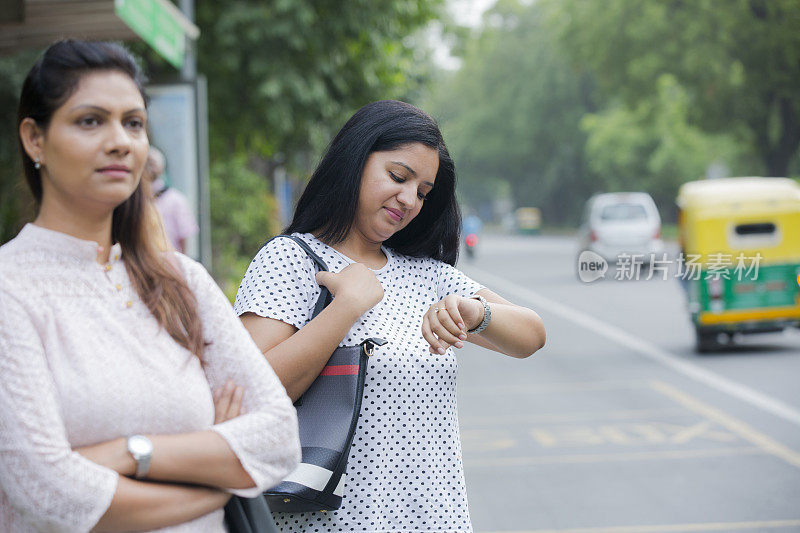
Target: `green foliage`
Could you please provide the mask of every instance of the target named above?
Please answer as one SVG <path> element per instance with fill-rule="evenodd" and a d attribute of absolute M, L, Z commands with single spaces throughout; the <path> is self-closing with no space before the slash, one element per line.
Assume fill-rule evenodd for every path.
<path fill-rule="evenodd" d="M 580 124 L 588 136 L 585 150 L 590 168 L 597 177 L 597 192 L 636 190 L 646 190 L 652 195 L 665 214 L 669 214 L 678 187 L 687 180 L 702 178 L 711 162 L 725 162 L 739 168 L 743 166 L 738 160 L 746 150 L 730 135 L 709 135 L 687 121 L 690 108 L 689 96 L 672 75 L 662 74 L 657 81 L 654 98 L 642 101 L 632 109 L 622 104 L 616 104 L 596 113 L 585 115 Z"/>
<path fill-rule="evenodd" d="M 592 71 L 607 94 L 621 98 L 629 107 L 657 97 L 653 87 L 661 75 L 670 73 L 685 91 L 689 102 L 688 122 L 708 132 L 732 133 L 759 155 L 764 169 L 772 175 L 786 175 L 800 145 L 800 4 L 794 0 L 699 0 L 675 2 L 646 0 L 551 0 L 554 23 L 560 28 L 561 42 L 575 63 Z"/>
<path fill-rule="evenodd" d="M 413 90 L 426 72 L 426 58 L 414 41 L 414 33 L 435 15 L 441 1 L 409 0 L 354 0 L 346 2 L 335 0 L 250 0 L 233 2 L 203 2 L 198 4 L 197 20 L 202 32 L 198 50 L 199 70 L 208 77 L 209 86 L 212 157 L 235 152 L 266 158 L 281 156 L 291 167 L 299 154 L 323 147 L 331 135 L 355 109 L 373 100 L 400 97 Z"/>
<path fill-rule="evenodd" d="M 591 78 L 572 69 L 555 43 L 555 39 L 546 23 L 546 13 L 536 4 L 529 6 L 519 1 L 501 1 L 484 17 L 485 25 L 478 37 L 464 45 L 463 65 L 457 73 L 439 87 L 433 97 L 433 111 L 440 120 L 449 147 L 456 161 L 463 196 L 472 206 L 491 201 L 498 182 L 509 182 L 517 206 L 539 206 L 546 222 L 558 224 L 577 220 L 582 202 L 591 193 L 583 152 L 585 137 L 579 126 L 581 117 L 594 106 Z"/>
<path fill-rule="evenodd" d="M 17 111 L 19 95 L 24 78 L 38 56 L 39 50 L 22 52 L 8 57 L 0 58 L 0 244 L 5 243 L 16 235 L 24 223 L 33 217 L 33 199 L 24 181 L 20 160 L 17 127 Z"/>
<path fill-rule="evenodd" d="M 212 239 L 215 245 L 213 249 L 214 271 L 228 297 L 235 294 L 242 276 L 250 260 L 267 237 L 279 233 L 280 227 L 277 217 L 277 206 L 273 197 L 266 186 L 264 178 L 247 167 L 247 159 L 245 155 L 239 155 L 218 162 L 212 166 L 210 183 Z"/>

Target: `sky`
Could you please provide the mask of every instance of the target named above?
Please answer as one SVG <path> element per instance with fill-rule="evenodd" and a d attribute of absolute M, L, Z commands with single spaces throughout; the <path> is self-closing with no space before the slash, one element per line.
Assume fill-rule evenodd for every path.
<path fill-rule="evenodd" d="M 449 0 L 448 5 L 448 9 L 458 23 L 474 27 L 479 25 L 483 12 L 494 4 L 496 0 Z"/>
<path fill-rule="evenodd" d="M 476 27 L 480 25 L 482 14 L 494 4 L 496 0 L 448 0 L 447 5 L 447 9 L 455 21 L 459 24 L 472 27 Z M 434 25 L 430 34 L 430 38 L 434 51 L 434 61 L 441 67 L 450 70 L 454 70 L 460 67 L 461 61 L 457 58 L 451 56 L 449 52 L 449 47 L 446 41 L 441 34 L 441 26 Z"/>

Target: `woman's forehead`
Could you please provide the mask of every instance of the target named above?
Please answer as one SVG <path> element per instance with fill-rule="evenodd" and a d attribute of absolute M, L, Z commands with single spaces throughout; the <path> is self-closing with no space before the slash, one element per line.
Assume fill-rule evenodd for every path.
<path fill-rule="evenodd" d="M 421 175 L 428 175 L 432 172 L 434 177 L 438 168 L 439 160 L 438 150 L 421 143 L 414 143 L 395 148 L 392 150 L 381 152 L 376 152 L 386 164 L 396 164 L 404 167 L 414 174 Z"/>
<path fill-rule="evenodd" d="M 404 163 L 414 162 L 418 165 L 430 164 L 434 163 L 438 165 L 439 161 L 439 151 L 436 149 L 421 143 L 414 143 L 412 144 L 406 144 L 393 149 L 380 152 L 372 152 L 379 155 L 381 159 L 388 161 L 394 161 Z"/>
<path fill-rule="evenodd" d="M 110 111 L 122 110 L 125 112 L 135 110 L 145 110 L 145 102 L 138 88 L 131 77 L 126 74 L 118 71 L 100 71 L 87 73 L 81 76 L 75 90 L 61 107 L 69 111 L 76 108 L 88 106 L 101 108 Z"/>

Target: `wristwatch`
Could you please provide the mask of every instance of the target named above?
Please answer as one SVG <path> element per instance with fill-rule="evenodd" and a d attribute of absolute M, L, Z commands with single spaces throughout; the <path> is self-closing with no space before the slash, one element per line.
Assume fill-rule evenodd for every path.
<path fill-rule="evenodd" d="M 482 322 L 475 328 L 467 331 L 468 333 L 475 334 L 480 333 L 487 328 L 491 320 L 491 309 L 488 303 L 484 297 L 479 295 L 476 295 L 471 298 L 481 301 L 480 302 L 483 306 L 484 310 L 484 314 Z"/>
<path fill-rule="evenodd" d="M 152 441 L 143 435 L 132 435 L 127 440 L 127 450 L 136 462 L 136 467 L 135 478 L 140 479 L 144 478 L 147 474 L 149 470 L 153 449 Z"/>

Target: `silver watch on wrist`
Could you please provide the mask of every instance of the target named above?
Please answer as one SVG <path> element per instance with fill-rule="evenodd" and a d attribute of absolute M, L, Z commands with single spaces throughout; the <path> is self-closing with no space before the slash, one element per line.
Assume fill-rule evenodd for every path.
<path fill-rule="evenodd" d="M 153 449 L 152 441 L 143 435 L 132 435 L 127 440 L 127 450 L 136 462 L 136 466 L 135 479 L 143 479 L 147 474 L 149 470 Z"/>
<path fill-rule="evenodd" d="M 484 313 L 483 319 L 481 323 L 475 328 L 467 331 L 471 334 L 476 334 L 481 332 L 487 328 L 491 320 L 491 309 L 488 303 L 484 297 L 479 295 L 476 295 L 471 298 L 478 300 L 483 305 Z"/>

